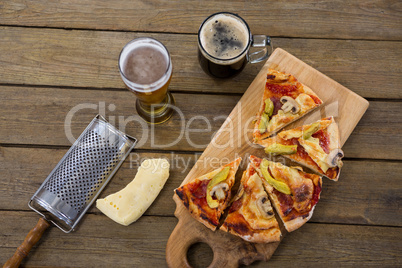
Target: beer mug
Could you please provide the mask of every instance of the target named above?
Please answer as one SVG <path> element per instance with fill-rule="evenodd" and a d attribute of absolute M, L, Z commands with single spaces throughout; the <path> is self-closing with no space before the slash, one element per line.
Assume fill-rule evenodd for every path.
<path fill-rule="evenodd" d="M 248 25 L 240 16 L 229 12 L 220 12 L 211 15 L 203 21 L 198 32 L 198 56 L 199 62 L 203 70 L 209 75 L 220 78 L 225 78 L 233 76 L 241 72 L 247 63 L 256 63 L 267 59 L 272 51 L 271 41 L 269 36 L 261 35 L 252 35 Z M 257 51 L 251 52 L 250 49 L 252 48 Z"/>
<path fill-rule="evenodd" d="M 170 54 L 165 46 L 155 39 L 147 37 L 135 39 L 126 44 L 122 50 L 119 57 L 119 71 L 124 83 L 129 90 L 134 93 L 137 98 L 136 103 L 136 109 L 138 114 L 146 121 L 150 123 L 162 123 L 168 120 L 171 116 L 173 112 L 174 99 L 168 89 L 172 74 L 172 66 Z"/>

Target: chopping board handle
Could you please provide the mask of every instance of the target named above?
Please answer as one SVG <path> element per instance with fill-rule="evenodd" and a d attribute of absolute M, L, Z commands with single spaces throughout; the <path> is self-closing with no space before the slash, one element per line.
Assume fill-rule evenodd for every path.
<path fill-rule="evenodd" d="M 179 218 L 179 222 L 176 226 L 169 238 L 166 248 L 166 258 L 168 266 L 173 268 L 177 267 L 190 268 L 192 267 L 188 261 L 187 256 L 187 252 L 192 245 L 199 242 L 207 244 L 213 250 L 213 258 L 208 267 L 210 268 L 225 267 L 231 268 L 239 266 L 239 260 L 243 255 L 235 255 L 228 251 L 229 246 L 224 243 L 221 243 L 221 239 L 211 236 L 212 231 L 208 230 L 201 224 L 192 219 L 189 223 L 188 219 Z"/>
<path fill-rule="evenodd" d="M 3 268 L 19 267 L 19 266 L 22 261 L 28 254 L 34 245 L 39 241 L 42 236 L 44 232 L 50 225 L 50 223 L 45 220 L 46 219 L 40 218 L 35 227 L 32 229 L 30 231 L 23 242 L 17 249 L 13 256 L 3 265 Z"/>
<path fill-rule="evenodd" d="M 207 244 L 213 250 L 213 258 L 208 268 L 226 267 L 231 268 L 239 266 L 240 261 L 245 255 L 233 249 L 233 245 L 236 249 L 236 244 L 233 244 L 232 237 L 228 236 L 224 231 L 212 231 L 199 222 L 194 219 L 181 202 L 176 194 L 173 199 L 176 203 L 176 208 L 175 215 L 179 220 L 175 228 L 169 237 L 166 248 L 166 260 L 169 267 L 174 268 L 178 267 L 182 268 L 191 268 L 191 264 L 188 262 L 187 253 L 190 247 L 198 242 Z M 233 250 L 229 250 L 230 247 Z"/>

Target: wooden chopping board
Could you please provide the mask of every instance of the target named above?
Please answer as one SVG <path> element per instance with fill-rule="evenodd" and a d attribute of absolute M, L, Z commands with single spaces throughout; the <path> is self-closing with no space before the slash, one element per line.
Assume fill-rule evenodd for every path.
<path fill-rule="evenodd" d="M 241 156 L 243 160 L 237 175 L 241 174 L 247 165 L 248 158 L 250 154 L 263 157 L 264 153 L 262 148 L 252 143 L 253 121 L 260 105 L 266 79 L 266 73 L 269 68 L 292 74 L 302 83 L 310 87 L 325 103 L 318 109 L 286 127 L 288 129 L 307 124 L 328 116 L 334 116 L 340 130 L 341 147 L 344 144 L 367 109 L 369 105 L 368 101 L 308 65 L 282 49 L 276 48 L 240 100 L 182 183 L 182 185 L 188 181 L 232 161 Z M 210 267 L 236 267 L 241 263 L 248 265 L 257 260 L 268 261 L 278 246 L 280 242 L 261 244 L 247 242 L 238 237 L 219 230 L 213 232 L 197 221 L 191 216 L 178 197 L 174 195 L 173 199 L 176 203 L 175 215 L 179 220 L 168 241 L 166 249 L 166 259 L 169 267 L 190 267 L 186 257 L 189 247 L 198 242 L 207 243 L 213 250 L 214 256 Z"/>

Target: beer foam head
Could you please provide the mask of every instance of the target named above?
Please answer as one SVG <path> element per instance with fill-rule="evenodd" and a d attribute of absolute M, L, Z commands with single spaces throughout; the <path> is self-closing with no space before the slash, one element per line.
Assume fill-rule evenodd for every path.
<path fill-rule="evenodd" d="M 172 68 L 169 53 L 164 45 L 158 41 L 154 39 L 146 37 L 131 40 L 122 50 L 119 57 L 119 68 L 121 76 L 126 85 L 136 91 L 150 92 L 156 90 L 166 83 L 167 83 L 170 78 L 172 72 Z"/>
<path fill-rule="evenodd" d="M 236 16 L 229 13 L 218 13 L 220 14 L 213 15 L 204 22 L 199 31 L 199 41 L 204 51 L 215 59 L 218 63 L 221 59 L 225 62 L 233 60 L 236 61 L 240 55 L 244 55 L 250 42 L 250 33 L 247 25 L 243 20 Z"/>

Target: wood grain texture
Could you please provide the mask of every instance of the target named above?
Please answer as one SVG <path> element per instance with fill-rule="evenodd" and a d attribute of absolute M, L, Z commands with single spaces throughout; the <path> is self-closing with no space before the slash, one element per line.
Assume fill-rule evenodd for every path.
<path fill-rule="evenodd" d="M 36 245 L 41 238 L 45 230 L 49 227 L 50 227 L 50 223 L 43 218 L 39 218 L 38 222 L 37 223 L 33 229 L 31 229 L 26 237 L 22 243 L 17 249 L 13 256 L 8 260 L 6 262 L 3 267 L 4 268 L 15 268 L 19 267 L 24 258 L 27 257 L 32 248 Z"/>
<path fill-rule="evenodd" d="M 261 68 L 262 64 L 249 64 L 241 74 L 233 79 L 221 80 L 213 79 L 203 73 L 198 63 L 196 50 L 197 46 L 196 35 L 143 33 L 48 29 L 28 28 L 0 27 L 0 50 L 6 52 L 0 54 L 0 84 L 16 84 L 39 85 L 123 89 L 124 85 L 118 72 L 117 61 L 121 49 L 129 40 L 142 36 L 148 36 L 156 38 L 165 44 L 172 55 L 173 73 L 170 89 L 174 91 L 181 91 L 223 93 L 244 93 Z M 402 98 L 401 81 L 402 70 L 398 59 L 402 59 L 402 42 L 386 42 L 312 39 L 273 38 L 273 46 L 282 48 L 361 96 L 369 98 Z"/>
<path fill-rule="evenodd" d="M 179 186 L 230 112 L 259 72 L 264 63 L 247 65 L 241 74 L 229 80 L 213 79 L 204 74 L 198 64 L 196 32 L 203 19 L 213 12 L 225 10 L 237 13 L 247 20 L 253 33 L 272 35 L 273 45 L 284 49 L 352 91 L 370 100 L 369 108 L 343 147 L 346 157 L 338 183 L 324 180 L 322 195 L 311 220 L 303 227 L 285 237 L 269 262 L 256 261 L 248 267 L 368 267 L 401 267 L 402 215 L 400 211 L 402 199 L 401 163 L 402 157 L 402 93 L 401 89 L 402 29 L 401 2 L 396 0 L 322 1 L 251 1 L 237 0 L 233 1 L 193 0 L 186 1 L 92 0 L 51 1 L 43 0 L 0 0 L 0 250 L 0 265 L 8 259 L 40 217 L 28 209 L 27 202 L 71 145 L 64 130 L 66 115 L 74 106 L 87 103 L 88 107 L 77 112 L 72 120 L 72 135 L 77 137 L 97 112 L 103 113 L 119 127 L 119 115 L 127 120 L 126 131 L 140 139 L 140 143 L 102 193 L 101 197 L 120 190 L 131 181 L 141 160 L 147 157 L 167 157 L 171 165 L 171 176 L 155 202 L 137 222 L 127 227 L 114 223 L 93 206 L 74 233 L 65 234 L 56 228 L 49 228 L 21 266 L 30 267 L 167 267 L 165 252 L 167 241 L 178 220 L 174 217 L 175 203 L 172 199 L 173 189 Z M 152 129 L 136 120 L 133 96 L 125 90 L 117 69 L 117 58 L 122 47 L 132 38 L 150 36 L 163 42 L 171 52 L 174 70 L 170 88 L 185 119 L 185 127 L 194 130 L 182 136 L 179 130 L 182 122 L 178 113 L 166 124 L 156 127 L 153 141 Z M 189 251 L 188 260 L 194 268 L 205 267 L 212 262 L 211 250 L 206 243 Z M 157 146 L 177 140 L 176 144 L 164 147 Z"/>
<path fill-rule="evenodd" d="M 70 133 L 70 128 L 67 121 L 65 129 L 65 122 L 69 113 L 77 109 L 71 121 L 71 132 L 73 137 L 77 137 L 97 113 L 104 113 L 106 118 L 120 129 L 140 140 L 136 149 L 179 150 L 202 152 L 210 142 L 216 132 L 239 100 L 241 96 L 191 94 L 174 94 L 177 106 L 182 113 L 177 113 L 165 124 L 152 128 L 136 115 L 134 106 L 135 100 L 134 96 L 128 91 L 113 91 L 81 90 L 57 88 L 44 88 L 5 86 L 0 88 L 0 128 L 0 144 L 20 144 L 68 146 L 72 144 L 66 135 Z M 402 101 L 392 102 L 373 101 L 360 122 L 343 148 L 347 157 L 358 158 L 391 159 L 402 159 L 402 150 L 400 126 L 402 122 Z M 250 132 L 253 126 L 250 122 Z"/>
<path fill-rule="evenodd" d="M 139 219 L 139 221 L 127 227 L 118 225 L 103 215 L 86 215 L 80 224 L 78 230 L 69 234 L 65 234 L 56 228 L 50 228 L 42 238 L 38 245 L 32 249 L 30 257 L 21 264 L 26 267 L 39 266 L 53 267 L 57 266 L 102 267 L 167 267 L 164 250 L 169 236 L 178 221 L 172 217 L 156 217 L 146 216 Z M 323 264 L 330 267 L 341 266 L 383 266 L 396 267 L 400 265 L 402 242 L 400 228 L 351 225 L 323 224 L 308 223 L 300 229 L 286 236 L 269 262 L 262 261 L 254 263 L 249 267 L 286 267 L 290 264 L 299 267 L 310 267 Z M 31 212 L 1 211 L 0 216 L 1 231 L 0 250 L 0 263 L 4 263 L 7 257 L 11 255 L 24 237 L 24 233 L 32 227 L 38 219 L 37 213 Z M 203 260 L 203 263 L 209 263 L 213 260 Z"/>
<path fill-rule="evenodd" d="M 398 162 L 393 162 L 370 160 L 345 160 L 339 181 L 335 183 L 324 179 L 321 198 L 310 221 L 320 223 L 330 223 L 393 226 L 402 226 L 402 213 L 395 213 L 399 208 L 401 201 L 402 181 L 397 179 L 402 173 L 402 165 Z M 16 148 L 0 147 L 0 196 L 0 210 L 29 210 L 27 202 L 68 149 L 28 148 Z M 150 216 L 174 216 L 175 203 L 172 199 L 173 190 L 179 186 L 200 155 L 176 152 L 165 153 L 151 152 L 138 152 L 134 149 L 132 153 L 126 160 L 113 178 L 101 194 L 100 199 L 125 187 L 134 177 L 140 162 L 148 158 L 165 157 L 171 165 L 170 176 L 162 190 L 152 205 L 144 214 Z M 100 214 L 98 209 L 92 207 L 88 212 Z"/>
<path fill-rule="evenodd" d="M 121 0 L 111 3 L 105 0 L 99 1 L 90 0 L 80 1 L 32 1 L 15 0 L 4 2 L 1 7 L 2 15 L 0 19 L 0 24 L 11 25 L 49 27 L 143 31 L 185 33 L 196 33 L 202 21 L 210 14 L 220 11 L 229 11 L 240 14 L 249 24 L 252 30 L 260 34 L 264 33 L 276 36 L 327 38 L 386 40 L 401 40 L 402 33 L 401 22 L 400 3 L 394 0 L 386 1 L 318 1 L 226 1 L 217 3 L 213 0 L 203 1 L 192 0 L 184 3 L 180 1 L 138 1 Z"/>

